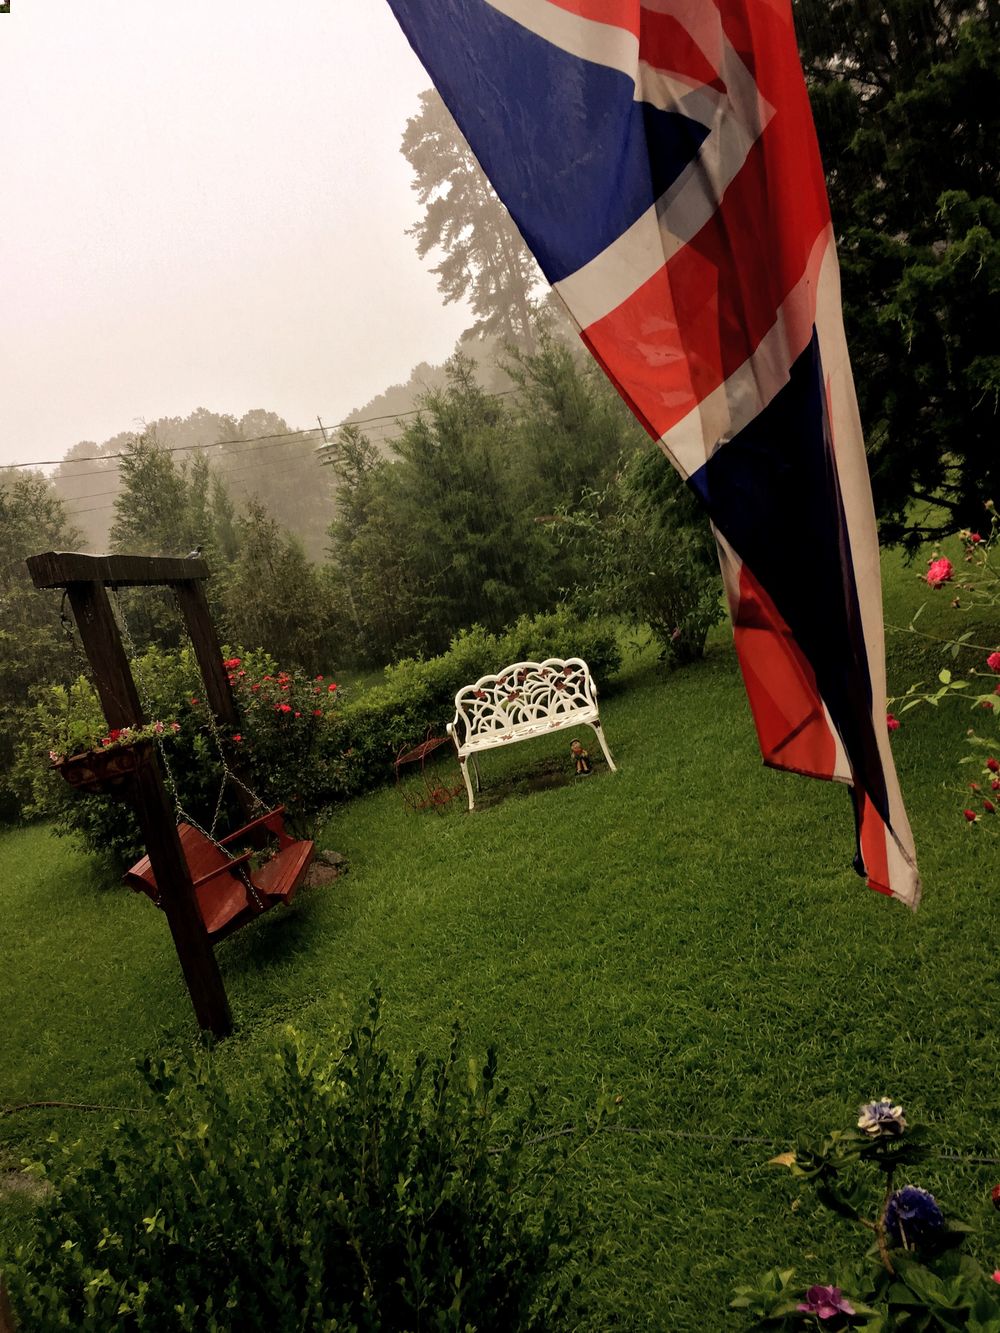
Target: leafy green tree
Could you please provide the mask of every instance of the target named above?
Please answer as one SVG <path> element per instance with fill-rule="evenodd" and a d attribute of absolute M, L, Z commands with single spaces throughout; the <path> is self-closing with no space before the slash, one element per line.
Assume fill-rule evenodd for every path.
<path fill-rule="evenodd" d="M 564 504 L 576 505 L 588 491 L 603 490 L 615 474 L 620 456 L 644 445 L 649 439 L 594 360 L 579 347 L 542 325 L 536 350 L 530 354 L 513 348 L 504 363 L 518 390 L 515 407 L 515 427 L 533 504 L 541 516 Z"/>
<path fill-rule="evenodd" d="M 33 587 L 24 562 L 27 556 L 48 550 L 73 549 L 79 544 L 79 533 L 67 520 L 65 509 L 45 477 L 36 473 L 0 472 L 0 661 L 4 662 L 0 677 L 0 816 L 9 818 L 17 813 L 17 801 L 7 781 L 32 687 L 68 680 L 80 673 L 81 661 L 60 625 L 60 600 L 58 592 L 42 593 Z"/>
<path fill-rule="evenodd" d="M 408 121 L 400 148 L 414 172 L 413 187 L 425 213 L 407 233 L 415 237 L 421 259 L 432 251 L 443 251 L 443 257 L 433 269 L 446 304 L 467 298 L 476 320 L 469 332 L 479 336 L 493 334 L 529 349 L 534 341 L 532 325 L 544 280 L 507 212 L 498 199 L 455 122 L 435 89 L 420 94 L 420 111 Z"/>
<path fill-rule="evenodd" d="M 513 419 L 503 400 L 479 387 L 470 360 L 460 355 L 448 362 L 449 387 L 424 395 L 419 416 L 408 422 L 392 445 L 394 461 L 383 460 L 359 432 L 342 432 L 342 453 L 335 465 L 339 474 L 338 517 L 331 529 L 331 550 L 337 578 L 353 602 L 359 652 L 369 660 L 380 661 L 443 650 L 457 630 L 478 623 L 495 630 L 552 602 L 556 589 L 541 533 L 533 520 L 531 495 Z"/>
<path fill-rule="evenodd" d="M 794 0 L 799 37 L 826 168 L 843 275 L 845 317 L 857 378 L 883 538 L 910 543 L 980 522 L 983 500 L 1000 494 L 1000 451 L 997 447 L 1000 357 L 1000 110 L 995 87 L 1000 58 L 1000 4 L 995 0 L 889 0 L 861 5 L 854 0 Z M 938 509 L 912 508 L 913 500 L 932 501 Z"/>
<path fill-rule="evenodd" d="M 586 564 L 586 580 L 576 589 L 577 606 L 592 613 L 624 618 L 635 627 L 648 626 L 661 647 L 661 657 L 677 666 L 703 657 L 708 630 L 725 617 L 715 542 L 702 509 L 686 485 L 659 452 L 647 446 L 624 460 L 617 478 L 601 493 L 591 492 L 579 507 L 565 514 L 553 529 L 560 541 L 578 547 Z"/>
<path fill-rule="evenodd" d="M 222 632 L 231 643 L 262 649 L 290 665 L 312 671 L 328 670 L 333 644 L 333 618 L 329 598 L 317 568 L 308 560 L 300 543 L 281 528 L 259 501 L 251 501 L 235 523 L 239 557 L 221 570 L 219 578 L 220 619 Z"/>

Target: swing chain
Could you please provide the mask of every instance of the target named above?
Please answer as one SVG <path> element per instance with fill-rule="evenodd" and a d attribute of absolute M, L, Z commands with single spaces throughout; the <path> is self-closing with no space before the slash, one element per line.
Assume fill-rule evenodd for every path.
<path fill-rule="evenodd" d="M 214 832 L 225 788 L 225 776 L 221 786 L 211 833 L 205 829 L 182 805 L 180 795 L 166 751 L 162 736 L 158 735 L 155 739 L 167 786 L 175 807 L 176 814 L 205 837 L 230 860 L 235 859 L 233 853 L 214 836 Z M 147 717 L 152 717 L 155 707 L 139 664 L 139 657 L 117 587 L 110 585 L 115 614 L 133 669 L 134 676 Z"/>

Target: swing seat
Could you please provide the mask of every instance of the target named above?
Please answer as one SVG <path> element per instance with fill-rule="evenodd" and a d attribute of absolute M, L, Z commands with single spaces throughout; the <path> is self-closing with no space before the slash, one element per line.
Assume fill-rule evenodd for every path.
<path fill-rule="evenodd" d="M 178 826 L 181 849 L 190 872 L 201 919 L 209 936 L 214 939 L 222 938 L 279 903 L 290 904 L 311 863 L 314 845 L 311 841 L 294 839 L 283 829 L 283 807 L 279 807 L 216 843 L 190 825 L 182 822 Z M 278 840 L 278 852 L 261 867 L 254 869 L 249 865 L 252 851 L 231 858 L 219 846 L 247 841 L 258 843 L 268 832 Z M 134 890 L 143 892 L 159 905 L 159 889 L 147 855 L 127 871 L 122 880 Z"/>

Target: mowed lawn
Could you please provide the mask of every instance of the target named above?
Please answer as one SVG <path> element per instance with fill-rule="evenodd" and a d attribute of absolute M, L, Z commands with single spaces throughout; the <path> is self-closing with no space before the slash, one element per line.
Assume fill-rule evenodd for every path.
<path fill-rule="evenodd" d="M 554 1127 L 573 1128 L 567 1181 L 586 1206 L 588 1261 L 577 1328 L 681 1331 L 734 1327 L 726 1308 L 731 1284 L 779 1262 L 821 1282 L 850 1237 L 807 1199 L 793 1211 L 793 1182 L 764 1163 L 800 1132 L 849 1122 L 860 1099 L 889 1094 L 935 1128 L 941 1144 L 960 1154 L 1000 1157 L 996 1072 L 1000 1055 L 1000 844 L 965 828 L 960 814 L 964 726 L 978 719 L 957 706 L 910 711 L 893 740 L 920 855 L 926 898 L 917 915 L 867 890 L 850 869 L 853 824 L 845 790 L 762 769 L 735 659 L 721 632 L 703 664 L 667 675 L 641 654 L 601 706 L 620 773 L 570 781 L 567 735 L 511 748 L 483 762 L 487 801 L 471 818 L 460 798 L 445 815 L 411 813 L 390 788 L 336 811 L 318 842 L 348 856 L 350 873 L 220 946 L 219 957 L 240 1030 L 219 1052 L 236 1077 L 252 1068 L 274 1027 L 289 1022 L 321 1040 L 334 1040 L 374 982 L 382 987 L 390 1046 L 404 1060 L 419 1048 L 443 1053 L 454 1017 L 462 1016 L 470 1054 L 496 1044 L 503 1076 L 519 1095 L 546 1083 Z M 133 1062 L 155 1048 L 190 1044 L 194 1028 L 164 919 L 95 862 L 42 827 L 0 835 L 0 919 L 2 932 L 0 1104 L 56 1099 L 133 1106 L 139 1094 Z M 918 1177 L 961 1216 L 984 1222 L 983 1258 L 1000 1260 L 1000 1226 L 991 1221 L 988 1193 L 1000 1166 L 939 1159 Z M 43 1146 L 49 1132 L 101 1139 L 111 1115 L 56 1109 L 21 1111 L 0 1119 L 0 1170 Z M 931 678 L 943 662 L 935 645 L 893 639 L 892 688 Z M 888 558 L 887 619 L 904 623 L 923 596 L 912 569 Z M 14 1243 L 24 1202 L 7 1195 L 0 1250 Z M 919 623 L 929 630 L 951 625 L 944 593 Z M 622 1099 L 601 1132 L 588 1132 L 596 1106 Z"/>

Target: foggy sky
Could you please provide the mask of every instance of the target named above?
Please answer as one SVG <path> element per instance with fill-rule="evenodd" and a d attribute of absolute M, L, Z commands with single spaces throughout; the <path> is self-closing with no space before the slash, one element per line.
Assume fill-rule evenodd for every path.
<path fill-rule="evenodd" d="M 296 427 L 335 420 L 407 374 L 420 360 L 442 361 L 471 317 L 462 306 L 445 307 L 404 229 L 419 213 L 399 147 L 401 133 L 428 81 L 383 0 L 296 0 L 281 5 L 223 0 L 88 0 L 13 0 L 11 12 L 0 20 L 0 463 L 57 457 L 79 440 L 99 440 L 163 415 L 184 416 L 198 406 L 239 415 L 253 406 L 275 410 Z"/>

